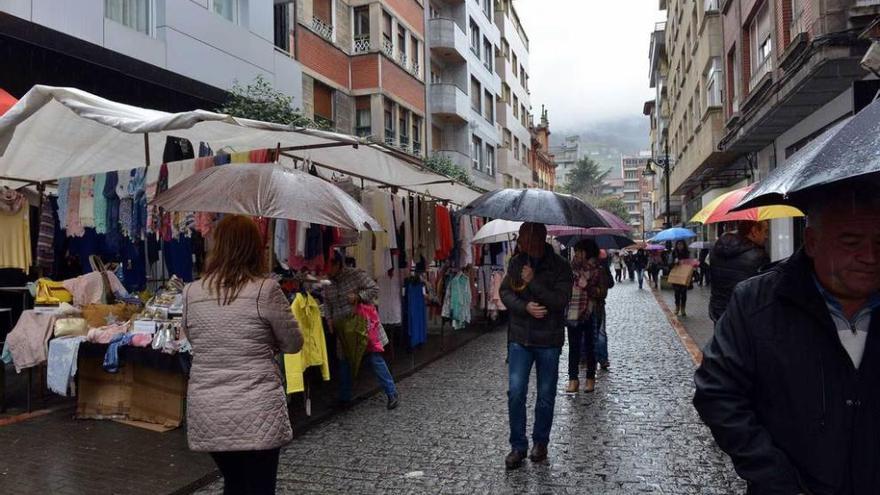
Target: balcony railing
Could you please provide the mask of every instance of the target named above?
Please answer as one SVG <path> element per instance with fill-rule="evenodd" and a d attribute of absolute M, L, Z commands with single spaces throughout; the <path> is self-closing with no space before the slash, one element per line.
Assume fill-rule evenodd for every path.
<path fill-rule="evenodd" d="M 328 40 L 332 40 L 334 30 L 333 26 L 326 23 L 321 19 L 313 16 L 312 21 L 312 29 L 321 36 Z"/>
<path fill-rule="evenodd" d="M 410 66 L 410 70 L 414 75 L 419 76 L 421 72 L 421 66 L 418 61 L 413 61 Z"/>
<path fill-rule="evenodd" d="M 383 39 L 382 48 L 382 50 L 388 57 L 393 58 L 393 42 L 390 40 L 386 38 L 387 39 Z"/>
<path fill-rule="evenodd" d="M 354 50 L 353 50 L 356 54 L 369 52 L 371 48 L 371 43 L 369 35 L 362 35 L 354 38 Z"/>
<path fill-rule="evenodd" d="M 400 64 L 405 67 L 409 66 L 408 65 L 408 58 L 406 54 L 402 52 L 399 52 L 398 55 L 397 59 Z"/>
<path fill-rule="evenodd" d="M 385 137 L 384 141 L 387 146 L 394 146 L 394 131 L 391 129 L 385 129 Z"/>
<path fill-rule="evenodd" d="M 420 155 L 422 150 L 422 147 L 420 142 L 414 140 L 412 144 L 412 153 L 416 155 Z"/>

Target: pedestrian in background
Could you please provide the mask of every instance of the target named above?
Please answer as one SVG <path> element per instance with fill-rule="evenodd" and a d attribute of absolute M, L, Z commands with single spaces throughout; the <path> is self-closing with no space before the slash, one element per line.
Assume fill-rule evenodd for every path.
<path fill-rule="evenodd" d="M 619 252 L 615 252 L 613 260 L 613 263 L 615 271 L 615 280 L 621 283 L 624 269 L 624 261 L 623 257 Z"/>
<path fill-rule="evenodd" d="M 224 494 L 275 494 L 280 448 L 293 438 L 281 373 L 274 357 L 282 352 L 295 353 L 301 349 L 303 340 L 286 299 L 277 282 L 269 277 L 259 229 L 254 221 L 244 216 L 230 215 L 224 217 L 213 232 L 214 245 L 209 256 L 203 279 L 187 285 L 184 290 L 183 326 L 193 349 L 193 358 L 187 393 L 187 438 L 191 450 L 210 453 L 224 478 Z"/>
<path fill-rule="evenodd" d="M 872 495 L 880 492 L 880 408 L 880 337 L 880 200 L 876 184 L 831 187 L 817 194 L 806 207 L 808 214 L 804 248 L 784 262 L 737 285 L 727 307 L 715 326 L 714 336 L 695 375 L 696 392 L 693 403 L 721 448 L 729 455 L 738 474 L 748 482 L 749 494 L 827 494 Z"/>
<path fill-rule="evenodd" d="M 529 444 L 526 434 L 528 386 L 532 367 L 536 367 L 537 395 L 532 441 L 533 447 L 529 456 L 534 463 L 547 460 L 548 447 L 554 412 L 560 353 L 565 339 L 565 312 L 571 296 L 573 278 L 570 264 L 554 252 L 551 246 L 546 243 L 546 228 L 543 224 L 525 223 L 520 228 L 517 244 L 521 253 L 512 259 L 500 289 L 501 298 L 508 311 L 510 317 L 508 352 L 509 379 L 508 406 L 511 450 L 504 460 L 508 470 L 520 467 L 527 454 Z"/>
<path fill-rule="evenodd" d="M 709 312 L 711 319 L 716 322 L 725 311 L 731 296 L 737 284 L 757 274 L 760 268 L 769 263 L 770 259 L 764 247 L 767 238 L 768 228 L 766 222 L 744 221 L 738 221 L 736 231 L 723 234 L 714 245 L 711 256 L 712 285 Z"/>
<path fill-rule="evenodd" d="M 675 304 L 676 308 L 675 313 L 678 316 L 686 317 L 687 293 L 689 289 L 689 285 L 676 284 L 672 284 L 674 292 Z M 685 241 L 680 240 L 675 243 L 672 255 L 672 264 L 675 265 L 685 264 L 690 262 L 690 254 Z"/>
<path fill-rule="evenodd" d="M 572 394 L 580 390 L 579 373 L 579 364 L 583 356 L 586 360 L 586 376 L 584 392 L 594 392 L 595 383 L 597 364 L 595 353 L 596 321 L 594 314 L 600 292 L 606 286 L 604 269 L 599 260 L 600 250 L 594 241 L 587 239 L 578 242 L 574 248 L 574 254 L 571 266 L 573 277 L 572 293 L 566 316 L 567 323 L 569 352 L 568 366 L 569 380 L 566 392 Z"/>
<path fill-rule="evenodd" d="M 603 262 L 600 250 L 600 265 L 602 269 L 601 273 L 604 275 L 604 283 L 599 292 L 593 312 L 596 351 L 595 356 L 600 369 L 607 372 L 610 368 L 606 322 L 606 301 L 609 290 L 615 286 L 608 263 Z"/>
<path fill-rule="evenodd" d="M 704 248 L 700 249 L 698 257 L 700 274 L 699 283 L 701 287 L 710 285 L 711 281 L 711 273 L 709 257 L 710 255 L 710 249 Z"/>
<path fill-rule="evenodd" d="M 635 281 L 635 256 L 633 253 L 627 252 L 625 260 L 629 278 L 630 282 Z"/>
<path fill-rule="evenodd" d="M 662 259 L 660 254 L 656 251 L 652 251 L 649 255 L 648 267 L 647 270 L 649 274 L 650 281 L 655 289 L 659 289 L 659 274 L 661 269 L 662 263 Z"/>
<path fill-rule="evenodd" d="M 336 334 L 338 339 L 344 337 L 340 334 L 360 323 L 355 320 L 363 318 L 356 313 L 359 305 L 373 306 L 380 295 L 378 284 L 363 270 L 346 266 L 341 252 L 335 252 L 329 265 L 328 276 L 332 284 L 324 290 L 324 311 L 330 332 Z M 368 331 L 366 351 L 363 357 L 370 366 L 377 381 L 384 390 L 387 400 L 386 406 L 389 411 L 398 407 L 400 399 L 393 377 L 382 354 L 384 335 L 378 334 L 371 336 Z M 342 406 L 348 405 L 352 399 L 353 379 L 352 366 L 344 356 L 339 362 L 339 401 Z M 379 332 L 384 332 L 380 325 Z"/>
<path fill-rule="evenodd" d="M 633 265 L 636 273 L 640 291 L 643 287 L 644 277 L 644 271 L 646 270 L 648 263 L 648 258 L 646 254 L 645 250 L 640 248 L 634 257 Z"/>

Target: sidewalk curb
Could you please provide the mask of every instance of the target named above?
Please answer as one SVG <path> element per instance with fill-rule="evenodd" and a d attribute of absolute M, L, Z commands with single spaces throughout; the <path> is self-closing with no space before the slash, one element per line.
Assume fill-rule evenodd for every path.
<path fill-rule="evenodd" d="M 668 321 L 675 331 L 685 349 L 691 357 L 695 365 L 698 366 L 702 363 L 703 354 L 698 345 L 690 335 L 681 321 L 673 313 L 665 301 L 658 289 L 650 288 L 659 306 L 666 316 Z"/>
<path fill-rule="evenodd" d="M 497 331 L 498 327 L 489 325 L 487 331 L 475 335 L 447 349 L 445 353 L 440 354 L 409 370 L 394 375 L 395 383 L 398 383 L 436 362 L 453 354 L 465 346 L 480 338 Z M 294 430 L 293 439 L 300 437 L 310 430 L 327 422 L 346 410 L 333 408 L 323 413 L 317 414 L 299 428 Z M 218 469 L 189 484 L 170 493 L 169 495 L 189 495 L 223 478 Z M 353 398 L 348 410 L 357 406 L 383 390 L 377 386 Z"/>

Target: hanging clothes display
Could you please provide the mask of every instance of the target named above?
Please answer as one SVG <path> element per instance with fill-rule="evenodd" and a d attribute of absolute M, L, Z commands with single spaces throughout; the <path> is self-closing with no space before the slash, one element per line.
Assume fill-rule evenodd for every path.
<path fill-rule="evenodd" d="M 70 180 L 66 214 L 67 222 L 67 235 L 70 237 L 81 237 L 84 233 L 84 228 L 79 217 L 82 177 L 75 177 Z"/>
<path fill-rule="evenodd" d="M 447 282 L 442 312 L 443 317 L 451 320 L 453 328 L 457 330 L 465 328 L 471 322 L 471 306 L 472 302 L 471 281 L 467 274 L 460 272 L 453 277 Z"/>
<path fill-rule="evenodd" d="M 405 296 L 407 312 L 407 328 L 410 339 L 410 346 L 414 348 L 427 342 L 427 310 L 425 300 L 425 286 L 421 279 L 417 277 L 412 277 L 406 280 L 405 289 Z"/>
<path fill-rule="evenodd" d="M 379 287 L 379 296 L 378 309 L 381 321 L 384 325 L 398 325 L 402 323 L 402 317 L 401 276 L 399 270 L 393 270 L 377 278 L 377 282 Z"/>
<path fill-rule="evenodd" d="M 104 194 L 107 178 L 107 174 L 103 173 L 94 176 L 93 193 L 93 217 L 95 229 L 98 234 L 106 234 L 108 229 L 107 216 L 107 199 Z"/>
<path fill-rule="evenodd" d="M 17 191 L 5 187 L 0 189 L 0 233 L 0 268 L 18 268 L 27 273 L 32 263 L 29 205 L 24 196 Z"/>
<path fill-rule="evenodd" d="M 294 354 L 284 354 L 284 362 L 288 394 L 303 392 L 304 388 L 303 372 L 309 367 L 320 366 L 323 381 L 330 381 L 329 361 L 320 310 L 317 301 L 308 293 L 298 293 L 294 299 L 291 309 L 302 333 L 303 339 L 303 346 L 301 352 Z"/>
<path fill-rule="evenodd" d="M 81 177 L 80 185 L 79 208 L 79 221 L 83 228 L 95 228 L 95 175 L 90 175 Z"/>
<path fill-rule="evenodd" d="M 53 203 L 49 197 L 44 197 L 42 201 L 42 208 L 39 227 L 37 243 L 37 265 L 42 271 L 43 276 L 50 276 L 53 272 L 55 258 L 54 253 L 54 241 L 56 225 L 55 210 Z"/>

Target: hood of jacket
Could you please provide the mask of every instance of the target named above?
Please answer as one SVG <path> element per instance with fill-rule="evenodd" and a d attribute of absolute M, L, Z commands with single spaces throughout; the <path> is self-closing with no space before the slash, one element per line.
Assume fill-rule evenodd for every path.
<path fill-rule="evenodd" d="M 726 233 L 719 238 L 714 247 L 712 254 L 718 258 L 734 258 L 752 249 L 764 249 L 750 240 L 733 233 Z"/>

